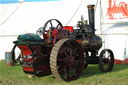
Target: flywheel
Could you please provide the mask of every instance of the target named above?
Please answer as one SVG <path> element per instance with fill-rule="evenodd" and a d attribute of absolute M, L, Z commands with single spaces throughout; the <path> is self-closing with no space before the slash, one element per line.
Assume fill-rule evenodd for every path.
<path fill-rule="evenodd" d="M 84 68 L 84 52 L 80 44 L 74 40 L 64 39 L 62 39 L 58 41 L 54 46 L 51 52 L 50 59 L 50 66 L 52 73 L 58 80 L 69 81 L 75 80 L 78 79 Z"/>

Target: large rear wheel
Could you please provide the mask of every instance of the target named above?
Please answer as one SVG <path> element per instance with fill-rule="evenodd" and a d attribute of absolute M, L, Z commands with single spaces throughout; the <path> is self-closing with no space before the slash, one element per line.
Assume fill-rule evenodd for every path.
<path fill-rule="evenodd" d="M 73 40 L 65 39 L 61 39 L 63 40 L 59 40 L 55 45 L 52 50 L 50 57 L 50 67 L 53 74 L 57 79 L 65 81 L 70 81 L 78 79 L 78 78 L 82 72 L 84 68 L 84 52 L 80 45 L 80 44 Z"/>

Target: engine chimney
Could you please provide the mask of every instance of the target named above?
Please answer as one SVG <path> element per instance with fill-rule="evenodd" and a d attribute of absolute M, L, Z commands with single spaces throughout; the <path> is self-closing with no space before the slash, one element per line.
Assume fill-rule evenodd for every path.
<path fill-rule="evenodd" d="M 93 34 L 95 35 L 95 16 L 94 9 L 95 5 L 90 5 L 86 6 L 88 7 L 88 13 L 89 19 L 89 23 L 91 26 L 93 30 Z"/>

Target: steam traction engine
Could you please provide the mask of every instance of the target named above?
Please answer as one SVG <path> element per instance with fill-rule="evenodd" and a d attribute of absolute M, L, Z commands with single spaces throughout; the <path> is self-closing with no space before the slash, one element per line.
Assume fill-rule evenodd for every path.
<path fill-rule="evenodd" d="M 35 34 L 29 34 L 19 35 L 17 41 L 14 41 L 15 45 L 19 47 L 22 53 L 21 59 L 20 62 L 22 62 L 23 70 L 25 73 L 32 74 L 39 76 L 48 75 L 52 73 L 57 79 L 66 81 L 70 81 L 78 79 L 84 68 L 89 64 L 99 64 L 99 67 L 102 72 L 108 72 L 112 70 L 114 61 L 114 57 L 113 52 L 109 49 L 103 49 L 98 57 L 98 52 L 102 45 L 102 41 L 100 37 L 95 34 L 94 17 L 94 5 L 90 5 L 88 6 L 89 18 L 89 24 L 86 23 L 88 22 L 84 20 L 82 16 L 81 21 L 79 21 L 77 25 L 77 29 L 73 29 L 73 27 L 71 26 L 63 26 L 60 21 L 56 20 L 58 19 L 53 19 L 49 20 L 45 23 L 44 27 L 38 29 L 37 31 L 37 35 Z M 43 36 L 43 40 L 41 37 L 39 36 Z M 13 60 L 15 59 L 13 56 Z"/>

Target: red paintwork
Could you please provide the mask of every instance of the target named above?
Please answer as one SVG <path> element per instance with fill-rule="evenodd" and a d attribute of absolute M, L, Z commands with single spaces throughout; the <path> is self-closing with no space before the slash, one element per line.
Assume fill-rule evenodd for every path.
<path fill-rule="evenodd" d="M 50 33 L 49 35 L 50 30 L 49 29 L 45 35 L 44 33 L 44 40 L 48 40 L 47 43 L 51 43 L 50 42 L 48 39 L 50 38 Z M 57 29 L 53 29 L 51 33 L 51 37 L 53 38 L 56 37 L 57 33 L 58 35 L 58 30 Z"/>
<path fill-rule="evenodd" d="M 116 1 L 118 0 L 113 0 L 113 6 L 112 4 L 112 0 L 109 0 L 109 5 L 108 12 L 107 16 L 108 15 L 110 19 L 115 19 L 114 15 L 118 13 L 122 13 L 122 17 L 119 17 L 119 19 L 126 18 L 128 18 L 128 4 L 124 3 L 126 2 L 120 2 L 117 6 Z"/>
<path fill-rule="evenodd" d="M 33 68 L 31 67 L 27 67 L 23 66 L 23 70 L 26 71 L 33 72 Z"/>
<path fill-rule="evenodd" d="M 53 39 L 58 33 L 58 30 L 57 29 L 53 29 L 52 31 L 52 35 Z"/>
<path fill-rule="evenodd" d="M 73 27 L 71 26 L 64 26 L 65 31 L 66 30 L 70 30 L 69 31 L 73 32 Z"/>
<path fill-rule="evenodd" d="M 40 45 L 31 45 L 31 47 L 30 45 L 31 49 L 28 48 L 28 46 L 17 46 L 21 49 L 22 53 L 23 56 L 22 57 L 24 60 L 24 62 L 34 63 L 35 64 L 35 67 L 24 66 L 23 64 L 23 70 L 29 72 L 34 72 L 34 70 L 37 72 L 43 72 L 43 74 L 50 74 L 51 73 L 49 63 L 46 61 L 49 61 L 49 56 L 43 56 L 42 50 Z M 33 61 L 32 50 L 35 52 L 34 57 L 34 62 Z M 31 55 L 31 58 L 25 58 L 25 56 L 28 56 Z M 43 62 L 47 62 L 46 63 L 45 65 Z M 43 63 L 44 64 L 40 64 L 42 63 Z"/>
<path fill-rule="evenodd" d="M 71 32 L 73 32 L 73 27 L 71 26 L 65 26 L 60 30 L 56 29 L 52 29 L 51 34 L 49 33 L 50 31 L 49 29 L 45 35 L 44 33 L 44 40 L 48 40 L 47 43 L 51 43 L 49 39 L 50 38 L 50 34 L 53 40 L 53 45 L 54 45 L 56 41 L 55 40 L 57 35 L 63 30 L 67 30 Z"/>
<path fill-rule="evenodd" d="M 23 56 L 21 57 L 25 58 L 23 57 L 29 55 L 32 55 L 32 53 L 30 49 L 29 50 L 28 46 L 17 46 L 22 50 L 22 54 Z"/>
<path fill-rule="evenodd" d="M 22 53 L 22 59 L 23 57 L 24 61 L 31 62 L 32 62 L 34 61 L 30 58 L 29 58 L 24 59 L 24 57 L 30 55 L 32 55 L 32 51 L 27 47 L 29 46 L 17 46 L 21 49 Z M 33 68 L 31 67 L 27 67 L 23 66 L 23 69 L 24 71 L 28 71 L 33 72 Z M 31 61 L 29 61 L 29 60 L 30 60 Z"/>
<path fill-rule="evenodd" d="M 122 64 L 122 61 L 121 60 L 115 59 L 114 62 L 114 64 Z"/>
<path fill-rule="evenodd" d="M 115 59 L 114 62 L 114 64 L 128 64 L 128 59 L 121 60 Z"/>
<path fill-rule="evenodd" d="M 45 41 L 46 40 L 49 38 L 49 34 L 48 36 L 49 32 L 49 29 L 46 34 L 43 35 Z"/>

